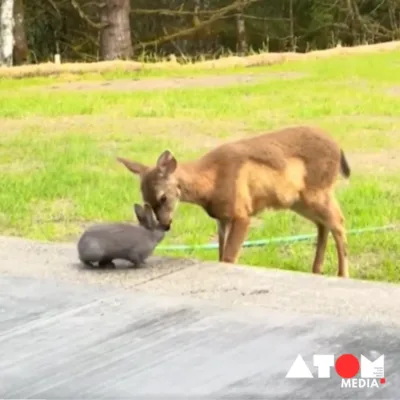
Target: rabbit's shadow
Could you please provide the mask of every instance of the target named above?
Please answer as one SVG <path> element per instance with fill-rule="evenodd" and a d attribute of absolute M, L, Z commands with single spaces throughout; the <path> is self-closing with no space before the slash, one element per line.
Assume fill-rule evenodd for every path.
<path fill-rule="evenodd" d="M 106 271 L 111 272 L 109 271 L 134 270 L 139 270 L 148 267 L 148 263 L 144 262 L 138 265 L 136 265 L 128 261 L 122 260 L 114 260 L 113 262 L 114 266 L 110 265 L 103 266 L 99 266 L 95 263 L 91 266 L 85 264 L 79 261 L 72 264 L 73 267 L 78 270 L 98 272 Z"/>

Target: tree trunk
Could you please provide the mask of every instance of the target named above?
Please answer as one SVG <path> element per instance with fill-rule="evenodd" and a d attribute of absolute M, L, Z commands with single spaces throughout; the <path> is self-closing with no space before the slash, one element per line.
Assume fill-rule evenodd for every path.
<path fill-rule="evenodd" d="M 13 46 L 14 42 L 13 31 L 14 20 L 13 15 L 14 4 L 14 0 L 1 0 L 0 17 L 0 65 L 12 66 L 13 58 Z"/>
<path fill-rule="evenodd" d="M 15 23 L 14 28 L 14 40 L 13 57 L 14 65 L 18 65 L 25 64 L 28 60 L 28 56 L 29 52 L 25 28 L 24 11 L 24 7 L 23 0 L 14 0 L 14 19 Z"/>
<path fill-rule="evenodd" d="M 349 22 L 348 24 L 350 36 L 350 40 L 351 46 L 353 46 L 357 45 L 358 41 L 358 36 L 356 26 L 356 16 L 354 11 L 353 4 L 352 0 L 346 0 L 347 9 L 349 18 Z"/>
<path fill-rule="evenodd" d="M 290 30 L 290 40 L 291 50 L 292 52 L 296 52 L 296 42 L 294 32 L 294 24 L 293 5 L 293 0 L 289 0 L 289 10 Z"/>
<path fill-rule="evenodd" d="M 200 31 L 196 31 L 193 36 L 195 46 L 193 46 L 194 48 L 190 49 L 196 54 L 202 54 L 203 47 L 202 44 L 202 37 L 204 32 L 200 29 Z M 200 24 L 199 12 L 201 8 L 201 1 L 199 0 L 194 0 L 194 9 L 193 22 L 193 26 Z"/>
<path fill-rule="evenodd" d="M 245 25 L 245 20 L 243 14 L 243 7 L 239 7 L 236 17 L 237 39 L 237 47 L 238 53 L 242 56 L 246 54 L 247 50 L 246 30 Z"/>
<path fill-rule="evenodd" d="M 133 54 L 130 24 L 130 0 L 107 0 L 105 5 L 101 10 L 101 22 L 108 25 L 102 29 L 100 36 L 100 56 L 103 60 L 126 59 L 131 58 Z"/>

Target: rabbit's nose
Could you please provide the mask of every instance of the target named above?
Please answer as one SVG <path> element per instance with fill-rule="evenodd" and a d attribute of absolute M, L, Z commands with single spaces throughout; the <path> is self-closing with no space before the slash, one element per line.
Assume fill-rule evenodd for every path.
<path fill-rule="evenodd" d="M 167 224 L 164 224 L 163 227 L 164 231 L 169 231 L 171 227 L 171 223 Z"/>

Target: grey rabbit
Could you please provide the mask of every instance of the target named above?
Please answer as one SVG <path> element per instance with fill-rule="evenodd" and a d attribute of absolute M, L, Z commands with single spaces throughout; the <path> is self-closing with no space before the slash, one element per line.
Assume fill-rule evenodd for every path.
<path fill-rule="evenodd" d="M 160 241 L 164 238 L 165 231 L 159 224 L 155 218 L 150 205 L 145 204 L 143 208 L 140 204 L 134 204 L 134 211 L 139 222 L 139 225 L 133 225 L 125 223 L 103 223 L 94 225 L 90 227 L 82 234 L 77 245 L 80 261 L 85 264 L 92 267 L 94 262 L 97 262 L 99 267 L 116 267 L 112 260 L 119 259 L 127 260 L 137 266 L 143 263 L 151 254 Z"/>

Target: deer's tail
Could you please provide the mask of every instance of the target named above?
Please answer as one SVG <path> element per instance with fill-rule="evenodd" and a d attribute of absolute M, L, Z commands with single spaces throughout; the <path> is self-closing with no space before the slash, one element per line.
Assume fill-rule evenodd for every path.
<path fill-rule="evenodd" d="M 346 178 L 349 178 L 351 174 L 351 170 L 348 162 L 343 151 L 344 150 L 340 150 L 340 166 L 342 175 Z"/>

